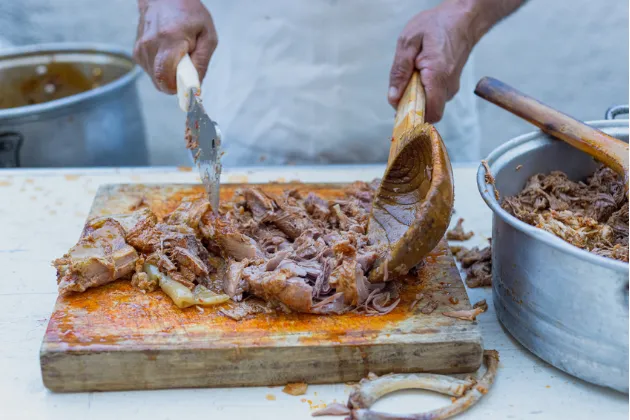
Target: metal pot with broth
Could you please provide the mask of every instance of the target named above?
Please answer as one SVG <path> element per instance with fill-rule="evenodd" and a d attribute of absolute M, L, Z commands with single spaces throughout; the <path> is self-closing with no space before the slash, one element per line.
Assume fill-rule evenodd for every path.
<path fill-rule="evenodd" d="M 136 86 L 136 80 L 140 72 L 128 54 L 115 48 L 80 44 L 56 44 L 31 46 L 10 50 L 0 55 L 0 167 L 65 167 L 88 166 L 140 166 L 149 164 L 145 140 L 145 133 Z"/>

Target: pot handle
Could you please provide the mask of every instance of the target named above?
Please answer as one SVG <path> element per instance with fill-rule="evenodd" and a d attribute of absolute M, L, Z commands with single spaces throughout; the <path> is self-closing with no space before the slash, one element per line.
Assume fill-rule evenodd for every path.
<path fill-rule="evenodd" d="M 19 152 L 24 140 L 23 136 L 19 133 L 15 132 L 0 132 L 0 168 L 13 168 L 20 167 L 20 157 Z"/>
<path fill-rule="evenodd" d="M 618 106 L 613 106 L 609 108 L 606 112 L 605 117 L 606 120 L 613 120 L 618 115 L 625 114 L 629 114 L 629 106 L 627 105 L 616 105 Z"/>

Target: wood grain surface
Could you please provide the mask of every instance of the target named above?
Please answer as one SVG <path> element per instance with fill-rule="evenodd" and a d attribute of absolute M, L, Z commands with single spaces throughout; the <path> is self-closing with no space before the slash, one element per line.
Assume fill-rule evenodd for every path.
<path fill-rule="evenodd" d="M 466 292 L 446 242 L 442 240 L 436 249 L 427 256 L 417 276 L 403 279 L 402 300 L 395 310 L 384 316 L 368 316 L 351 313 L 338 316 L 322 316 L 293 313 L 260 314 L 238 322 L 220 315 L 220 307 L 178 309 L 161 291 L 144 294 L 132 287 L 128 281 L 120 281 L 79 294 L 58 298 L 41 347 L 40 360 L 44 383 L 50 390 L 62 392 L 202 387 L 282 385 L 289 382 L 326 383 L 357 381 L 371 372 L 382 374 L 393 372 L 470 372 L 479 368 L 482 356 L 482 341 L 478 324 L 441 316 L 444 311 L 471 308 Z M 143 199 L 160 218 L 173 210 L 184 196 L 204 195 L 201 185 L 129 185 L 103 185 L 97 192 L 89 217 L 128 212 Z M 303 191 L 313 191 L 326 198 L 343 196 L 339 185 L 265 184 L 261 188 L 273 192 L 293 187 Z M 426 299 L 410 310 L 417 293 L 431 294 L 439 306 L 429 316 L 421 312 Z M 223 185 L 221 200 L 230 199 L 239 185 Z"/>

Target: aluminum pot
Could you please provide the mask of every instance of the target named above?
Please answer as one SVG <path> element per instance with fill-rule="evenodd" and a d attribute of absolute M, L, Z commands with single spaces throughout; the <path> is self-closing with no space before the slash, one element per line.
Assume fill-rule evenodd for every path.
<path fill-rule="evenodd" d="M 64 43 L 37 45 L 4 50 L 0 54 L 0 167 L 60 167 L 93 166 L 142 166 L 148 164 L 148 155 L 145 141 L 145 132 L 136 85 L 140 70 L 133 62 L 129 53 L 114 47 L 101 45 Z M 53 95 L 51 100 L 34 101 L 32 97 L 44 95 L 43 90 Z M 68 96 L 55 97 L 53 93 L 65 91 L 76 92 Z M 71 89 L 76 80 L 81 80 L 83 89 Z M 50 77 L 45 86 L 37 84 L 42 77 Z M 47 73 L 56 68 L 59 74 Z"/>
<path fill-rule="evenodd" d="M 477 175 L 477 182 L 480 193 L 493 212 L 492 255 L 492 282 L 494 306 L 499 320 L 510 333 L 524 346 L 542 359 L 565 372 L 589 382 L 627 393 L 629 378 L 628 288 L 629 264 L 595 255 L 574 246 L 549 233 L 524 223 L 503 210 L 484 178 L 485 170 L 481 165 Z M 537 131 L 517 137 L 494 150 L 487 159 L 501 196 L 518 195 L 531 175 L 558 170 L 563 171 L 573 180 L 583 180 L 597 169 L 597 164 L 590 156 L 562 142 Z M 589 124 L 627 142 L 629 133 L 628 120 L 599 120 Z M 616 111 L 608 113 L 613 117 L 620 112 Z"/>

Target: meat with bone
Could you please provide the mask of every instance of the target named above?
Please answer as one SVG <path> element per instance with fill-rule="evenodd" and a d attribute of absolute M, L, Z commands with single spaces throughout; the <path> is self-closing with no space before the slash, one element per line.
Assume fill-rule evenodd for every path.
<path fill-rule="evenodd" d="M 125 231 L 121 224 L 112 218 L 104 218 L 87 224 L 78 243 L 74 246 L 61 258 L 54 260 L 53 264 L 57 270 L 57 278 L 59 293 L 63 295 L 73 292 L 84 292 L 87 288 L 100 286 L 111 282 L 128 275 L 134 271 L 138 255 L 137 251 L 125 242 Z"/>

